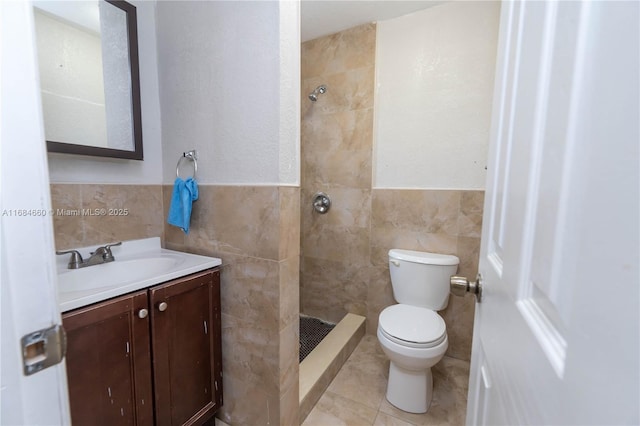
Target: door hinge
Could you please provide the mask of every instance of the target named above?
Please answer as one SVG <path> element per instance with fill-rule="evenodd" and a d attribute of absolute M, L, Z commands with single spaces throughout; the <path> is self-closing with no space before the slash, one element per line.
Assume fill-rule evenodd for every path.
<path fill-rule="evenodd" d="M 61 362 L 66 354 L 66 349 L 67 343 L 66 338 L 66 334 L 62 325 L 57 324 L 49 328 L 30 333 L 22 337 L 21 344 L 23 358 L 24 374 L 28 376 Z"/>

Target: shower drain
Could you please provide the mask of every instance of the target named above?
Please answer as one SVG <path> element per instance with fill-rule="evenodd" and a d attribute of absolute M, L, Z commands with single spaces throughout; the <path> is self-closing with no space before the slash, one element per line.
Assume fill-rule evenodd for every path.
<path fill-rule="evenodd" d="M 335 326 L 335 324 L 329 323 L 316 318 L 310 317 L 302 316 L 300 317 L 299 336 L 300 345 L 299 358 L 299 362 L 302 362 L 309 354 Z"/>

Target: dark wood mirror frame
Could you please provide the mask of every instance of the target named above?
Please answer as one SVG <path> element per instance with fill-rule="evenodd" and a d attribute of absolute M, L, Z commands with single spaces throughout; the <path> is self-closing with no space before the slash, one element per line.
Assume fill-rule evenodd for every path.
<path fill-rule="evenodd" d="M 103 0 L 126 12 L 127 21 L 127 29 L 129 50 L 129 54 L 132 100 L 132 114 L 134 150 L 133 151 L 74 144 L 61 142 L 47 141 L 47 149 L 50 152 L 117 158 L 137 160 L 143 160 L 142 122 L 141 117 L 140 83 L 139 70 L 137 25 L 137 20 L 136 7 L 122 0 Z"/>

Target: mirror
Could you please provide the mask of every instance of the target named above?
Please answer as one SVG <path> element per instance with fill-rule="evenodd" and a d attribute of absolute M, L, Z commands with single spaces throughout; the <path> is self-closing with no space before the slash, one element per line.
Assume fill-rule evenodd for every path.
<path fill-rule="evenodd" d="M 45 131 L 48 151 L 53 152 L 143 160 L 136 13 L 135 7 L 124 1 L 112 0 L 55 1 L 47 0 L 33 1 Z"/>

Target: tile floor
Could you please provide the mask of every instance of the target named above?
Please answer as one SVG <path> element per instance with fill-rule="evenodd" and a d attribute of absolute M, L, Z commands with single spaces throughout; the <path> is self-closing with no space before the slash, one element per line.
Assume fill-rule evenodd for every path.
<path fill-rule="evenodd" d="M 433 368 L 434 378 L 434 396 L 428 413 L 419 415 L 404 412 L 392 406 L 385 398 L 389 362 L 379 346 L 376 336 L 365 335 L 301 426 L 373 425 L 377 426 L 388 425 L 400 426 L 415 425 L 463 425 L 465 420 L 469 370 L 469 362 L 446 357 Z"/>

